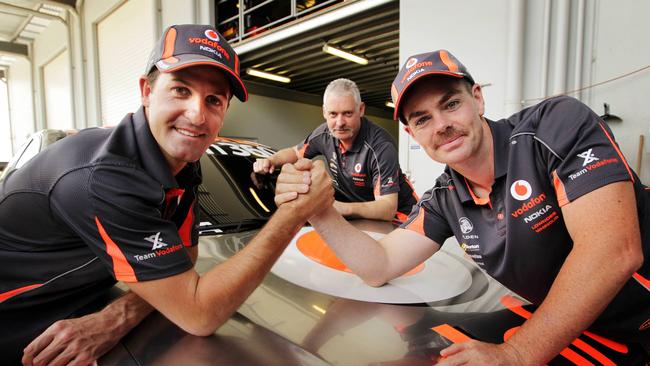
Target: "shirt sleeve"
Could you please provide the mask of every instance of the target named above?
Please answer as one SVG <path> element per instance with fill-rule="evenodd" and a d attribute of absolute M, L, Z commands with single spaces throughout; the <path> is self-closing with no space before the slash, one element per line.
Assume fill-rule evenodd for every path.
<path fill-rule="evenodd" d="M 588 107 L 575 99 L 567 97 L 553 99 L 547 106 L 540 109 L 540 119 L 538 128 L 540 141 L 548 147 L 545 154 L 547 161 L 547 171 L 555 189 L 560 206 L 565 205 L 583 195 L 606 185 L 619 181 L 634 181 L 634 176 L 618 146 L 608 126 Z"/>
<path fill-rule="evenodd" d="M 440 245 L 444 243 L 446 239 L 453 235 L 451 227 L 440 209 L 437 197 L 434 192 L 440 187 L 435 187 L 427 191 L 413 208 L 407 220 L 399 226 L 400 228 L 410 230 L 418 233 L 427 237 Z"/>
<path fill-rule="evenodd" d="M 400 192 L 399 179 L 400 172 L 398 160 L 398 154 L 394 145 L 388 142 L 385 142 L 372 149 L 371 168 L 372 166 L 372 182 L 374 189 L 374 193 L 375 197 Z"/>
<path fill-rule="evenodd" d="M 100 166 L 92 170 L 84 169 L 78 174 L 69 174 L 58 183 L 52 195 L 51 205 L 56 214 L 70 226 L 99 258 L 116 280 L 126 282 L 134 282 L 163 278 L 186 271 L 193 266 L 178 229 L 172 221 L 163 219 L 159 208 L 165 195 L 159 184 L 142 171 L 122 166 Z M 194 244 L 194 219 L 188 223 L 188 232 L 185 244 Z"/>
<path fill-rule="evenodd" d="M 308 158 L 310 159 L 325 153 L 325 144 L 327 143 L 326 138 L 328 132 L 326 124 L 322 124 L 313 131 L 300 143 L 295 146 L 295 150 L 299 158 Z"/>

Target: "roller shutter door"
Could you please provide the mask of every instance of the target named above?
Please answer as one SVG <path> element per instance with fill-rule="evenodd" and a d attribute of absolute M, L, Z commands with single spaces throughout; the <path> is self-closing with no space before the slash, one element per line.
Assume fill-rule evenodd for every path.
<path fill-rule="evenodd" d="M 131 0 L 122 5 L 108 16 L 97 24 L 99 76 L 102 125 L 116 125 L 123 118 L 126 113 L 134 112 L 141 106 L 138 79 L 144 72 L 148 56 L 155 40 L 154 29 L 153 1 L 149 0 Z"/>

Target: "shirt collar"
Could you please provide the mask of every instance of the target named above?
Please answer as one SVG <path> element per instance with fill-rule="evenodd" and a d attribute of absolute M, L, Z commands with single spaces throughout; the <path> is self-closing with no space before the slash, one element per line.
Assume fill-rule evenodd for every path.
<path fill-rule="evenodd" d="M 162 185 L 164 189 L 174 188 L 178 188 L 179 184 L 184 187 L 196 182 L 200 183 L 201 178 L 197 163 L 190 163 L 184 168 L 174 177 L 157 142 L 151 132 L 143 106 L 137 112 L 132 115 L 136 144 L 143 168 L 151 176 Z"/>
<path fill-rule="evenodd" d="M 486 120 L 491 130 L 493 141 L 493 147 L 495 178 L 495 182 L 506 175 L 508 166 L 510 142 L 509 138 L 512 132 L 512 127 L 508 124 L 502 121 L 495 122 L 487 119 Z M 469 187 L 465 177 L 447 166 L 445 170 L 452 178 L 460 199 L 463 203 L 469 201 L 474 201 L 473 193 L 469 191 Z"/>

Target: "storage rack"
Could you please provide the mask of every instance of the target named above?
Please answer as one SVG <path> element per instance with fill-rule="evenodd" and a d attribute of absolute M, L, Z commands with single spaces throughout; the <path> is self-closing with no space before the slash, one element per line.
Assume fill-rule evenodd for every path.
<path fill-rule="evenodd" d="M 215 9 L 217 28 L 222 35 L 231 43 L 236 43 L 260 34 L 274 27 L 299 18 L 330 5 L 344 1 L 342 0 L 217 0 Z"/>

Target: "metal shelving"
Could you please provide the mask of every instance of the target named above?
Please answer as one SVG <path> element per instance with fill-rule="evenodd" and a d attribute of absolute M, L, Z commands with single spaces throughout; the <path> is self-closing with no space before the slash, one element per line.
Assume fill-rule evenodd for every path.
<path fill-rule="evenodd" d="M 342 0 L 218 0 L 215 7 L 217 27 L 219 31 L 229 42 L 234 43 L 256 36 L 274 27 L 302 17 L 332 4 L 342 2 Z"/>

